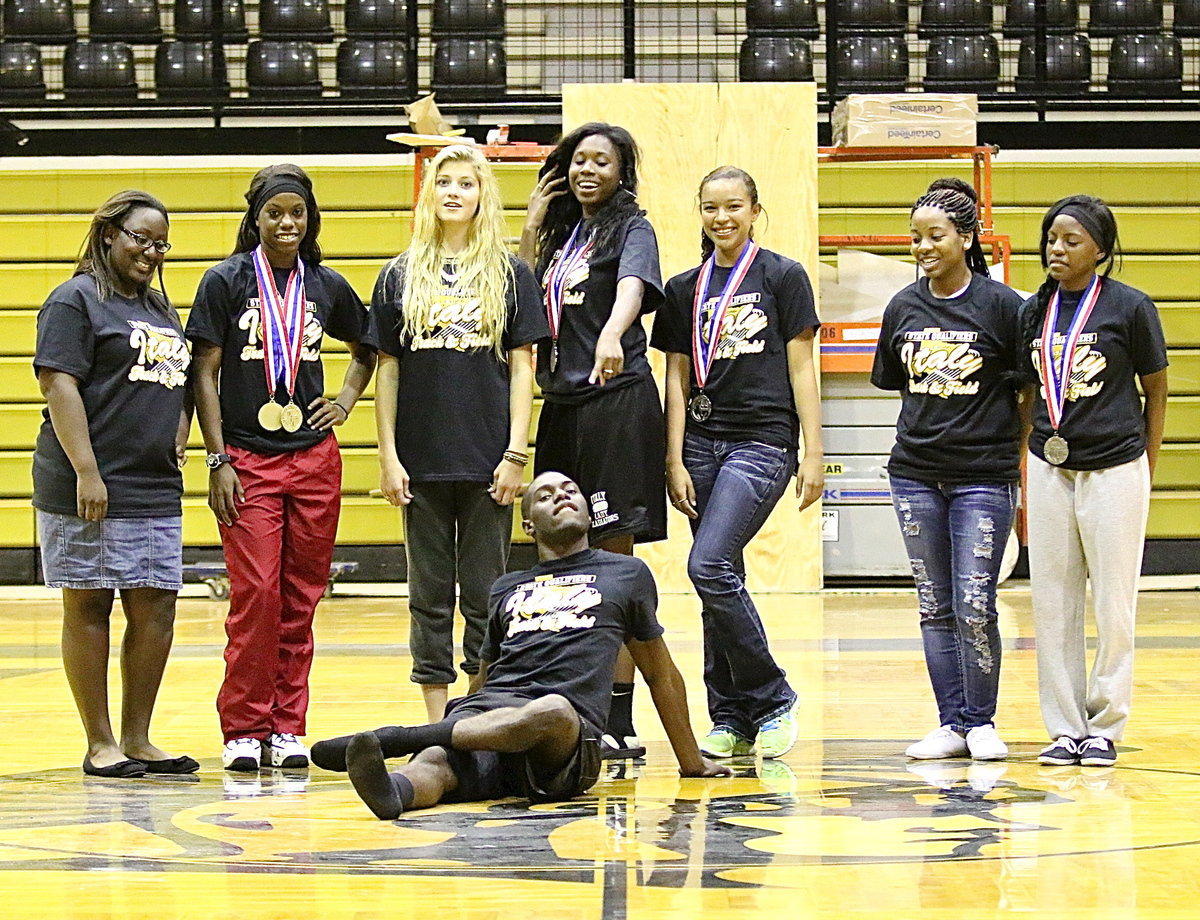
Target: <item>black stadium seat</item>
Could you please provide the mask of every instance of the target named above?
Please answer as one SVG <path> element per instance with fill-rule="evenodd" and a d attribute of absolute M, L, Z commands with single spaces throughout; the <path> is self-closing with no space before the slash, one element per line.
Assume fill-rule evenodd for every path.
<path fill-rule="evenodd" d="M 782 81 L 787 82 L 807 82 L 813 80 L 813 67 L 811 50 L 808 41 L 802 37 L 794 35 L 752 35 L 746 37 L 741 46 L 739 57 L 739 79 L 744 82 Z"/>
<path fill-rule="evenodd" d="M 904 92 L 907 86 L 909 57 L 907 43 L 902 36 L 876 34 L 872 35 L 852 35 L 839 38 L 835 58 L 838 94 L 882 92 Z"/>
<path fill-rule="evenodd" d="M 745 13 L 747 30 L 752 36 L 761 33 L 768 33 L 773 36 L 792 35 L 808 38 L 817 38 L 820 33 L 816 0 L 746 0 Z"/>
<path fill-rule="evenodd" d="M 1162 28 L 1163 18 L 1163 7 L 1162 0 L 1091 0 L 1089 7 L 1089 19 L 1088 34 L 1096 37 L 1106 37 L 1127 34 L 1146 34 L 1156 32 Z"/>
<path fill-rule="evenodd" d="M 1036 25 L 1036 0 L 1007 0 L 1003 36 L 1013 38 L 1034 34 Z M 1048 32 L 1062 32 L 1075 33 L 1079 27 L 1078 0 L 1046 0 L 1046 27 Z"/>
<path fill-rule="evenodd" d="M 67 46 L 63 74 L 63 83 L 66 99 L 74 101 L 115 102 L 136 99 L 138 90 L 132 47 L 125 42 L 77 42 Z"/>
<path fill-rule="evenodd" d="M 215 0 L 176 0 L 174 7 L 175 38 L 179 39 L 212 41 L 213 15 L 216 5 Z M 224 43 L 246 43 L 249 39 L 243 0 L 224 0 L 221 26 Z"/>
<path fill-rule="evenodd" d="M 903 35 L 908 27 L 907 3 L 902 0 L 831 0 L 826 9 L 827 18 L 835 15 L 840 33 L 882 32 L 888 34 Z"/>
<path fill-rule="evenodd" d="M 89 39 L 93 41 L 122 41 L 137 44 L 161 43 L 163 36 L 157 0 L 91 0 L 89 7 Z"/>
<path fill-rule="evenodd" d="M 75 40 L 76 32 L 71 0 L 4 0 L 4 35 L 6 39 L 28 41 L 44 44 L 65 44 Z"/>
<path fill-rule="evenodd" d="M 246 66 L 247 82 L 251 98 L 318 98 L 322 91 L 315 45 L 306 41 L 255 41 L 249 45 Z"/>
<path fill-rule="evenodd" d="M 228 82 L 218 84 L 213 65 L 212 43 L 195 41 L 164 42 L 156 49 L 155 64 L 155 74 L 157 94 L 160 99 L 175 99 L 192 98 L 200 100 L 211 97 L 219 91 L 221 95 L 228 95 Z"/>
<path fill-rule="evenodd" d="M 1053 34 L 1046 37 L 1046 86 L 1039 89 L 1036 80 L 1036 55 L 1035 38 L 1031 36 L 1022 40 L 1018 55 L 1018 68 L 1015 86 L 1018 93 L 1025 94 L 1045 93 L 1059 95 L 1081 95 L 1090 91 L 1091 63 L 1090 45 L 1087 37 L 1081 34 Z"/>
<path fill-rule="evenodd" d="M 432 0 L 432 34 L 436 39 L 451 34 L 464 34 L 478 37 L 503 35 L 505 30 L 505 0 Z"/>
<path fill-rule="evenodd" d="M 506 90 L 506 55 L 503 41 L 495 38 L 455 38 L 442 38 L 435 42 L 433 77 L 433 88 L 443 99 L 484 99 L 504 94 Z"/>
<path fill-rule="evenodd" d="M 1000 68 L 998 43 L 992 35 L 964 35 L 953 34 L 936 36 L 931 40 L 926 56 L 926 73 L 922 88 L 929 92 L 971 93 L 984 94 L 996 93 Z"/>
<path fill-rule="evenodd" d="M 1110 93 L 1125 96 L 1178 96 L 1182 89 L 1182 48 L 1178 39 L 1168 35 L 1151 34 L 1147 35 L 1123 35 L 1115 38 L 1109 55 L 1108 70 L 1108 88 Z"/>
<path fill-rule="evenodd" d="M 406 41 L 395 39 L 379 39 L 349 38 L 342 42 L 337 52 L 337 73 L 341 96 L 351 98 L 403 97 L 409 94 L 407 83 L 408 48 Z"/>
<path fill-rule="evenodd" d="M 263 39 L 274 40 L 299 40 L 317 42 L 331 41 L 333 36 L 329 8 L 326 0 L 259 0 L 259 31 Z"/>
<path fill-rule="evenodd" d="M 31 42 L 5 42 L 0 43 L 0 99 L 6 102 L 37 101 L 44 99 L 46 87 L 44 80 L 40 50 L 37 45 Z"/>
<path fill-rule="evenodd" d="M 1174 0 L 1174 17 L 1173 32 L 1178 37 L 1200 37 L 1200 0 Z"/>
<path fill-rule="evenodd" d="M 347 36 L 358 38 L 393 38 L 408 33 L 407 4 L 404 0 L 347 0 L 345 7 L 345 23 Z"/>
<path fill-rule="evenodd" d="M 992 0 L 922 0 L 918 34 L 922 37 L 944 34 L 989 33 L 992 27 Z"/>

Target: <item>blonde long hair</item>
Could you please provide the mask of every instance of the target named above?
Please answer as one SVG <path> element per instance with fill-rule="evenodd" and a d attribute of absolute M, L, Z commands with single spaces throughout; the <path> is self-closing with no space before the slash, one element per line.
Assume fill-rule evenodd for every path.
<path fill-rule="evenodd" d="M 389 263 L 389 271 L 403 270 L 401 337 L 412 341 L 425 329 L 435 297 L 445 293 L 442 273 L 445 257 L 442 251 L 442 228 L 436 214 L 435 194 L 436 180 L 443 164 L 450 162 L 467 162 L 473 167 L 479 186 L 478 208 L 469 228 L 466 248 L 456 257 L 458 271 L 452 291 L 470 291 L 481 303 L 481 335 L 491 337 L 498 360 L 506 360 L 503 343 L 508 317 L 506 292 L 515 279 L 509 253 L 504 241 L 505 229 L 499 185 L 488 162 L 476 148 L 454 144 L 441 150 L 428 165 L 414 211 L 414 229 L 409 249 Z"/>

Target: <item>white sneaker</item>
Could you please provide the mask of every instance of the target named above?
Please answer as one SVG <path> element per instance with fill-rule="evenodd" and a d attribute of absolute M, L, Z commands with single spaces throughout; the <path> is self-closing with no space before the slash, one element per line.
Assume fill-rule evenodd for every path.
<path fill-rule="evenodd" d="M 307 768 L 309 764 L 309 753 L 304 744 L 300 742 L 294 734 L 288 733 L 274 733 L 269 736 L 267 743 L 269 750 L 270 766 L 280 768 L 288 768 L 292 769 Z"/>
<path fill-rule="evenodd" d="M 1008 748 L 1000 739 L 993 725 L 989 724 L 975 727 L 969 730 L 966 736 L 966 745 L 973 760 L 987 761 L 1000 760 L 1006 758 L 1008 754 Z"/>
<path fill-rule="evenodd" d="M 947 726 L 941 726 L 928 734 L 921 740 L 909 746 L 905 752 L 908 757 L 919 760 L 930 760 L 965 756 L 968 752 L 967 742 L 963 737 Z"/>
<path fill-rule="evenodd" d="M 224 769 L 239 772 L 258 772 L 261 761 L 261 743 L 258 739 L 246 737 L 231 740 L 225 744 L 222 756 Z"/>

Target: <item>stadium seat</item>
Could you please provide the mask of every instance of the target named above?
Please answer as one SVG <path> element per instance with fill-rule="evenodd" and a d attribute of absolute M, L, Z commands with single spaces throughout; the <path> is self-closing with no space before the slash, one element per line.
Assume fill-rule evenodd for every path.
<path fill-rule="evenodd" d="M 138 90 L 132 47 L 125 42 L 75 42 L 67 46 L 64 64 L 63 83 L 66 99 L 74 101 L 114 102 L 136 99 Z"/>
<path fill-rule="evenodd" d="M 176 0 L 174 7 L 174 25 L 176 39 L 211 41 L 213 29 L 213 14 L 216 4 L 211 0 Z M 221 25 L 225 43 L 246 43 L 249 39 L 243 0 L 224 0 L 222 21 Z"/>
<path fill-rule="evenodd" d="M 254 41 L 249 45 L 246 66 L 247 82 L 251 98 L 318 98 L 322 91 L 316 49 L 312 43 L 305 41 L 268 41 Z"/>
<path fill-rule="evenodd" d="M 1200 0 L 1174 0 L 1174 19 L 1173 30 L 1175 35 L 1179 37 L 1200 37 Z"/>
<path fill-rule="evenodd" d="M 767 33 L 774 36 L 783 35 L 801 36 L 807 38 L 818 38 L 820 33 L 817 11 L 817 3 L 813 0 L 746 0 L 745 12 L 747 29 L 750 34 Z"/>
<path fill-rule="evenodd" d="M 444 99 L 482 99 L 505 93 L 507 63 L 503 40 L 494 38 L 480 39 L 456 37 L 438 40 L 435 44 L 432 88 Z"/>
<path fill-rule="evenodd" d="M 1162 0 L 1091 0 L 1089 7 L 1089 17 L 1088 34 L 1095 37 L 1108 37 L 1126 34 L 1146 34 L 1156 32 L 1162 28 L 1163 18 L 1163 7 Z"/>
<path fill-rule="evenodd" d="M 922 88 L 929 92 L 970 93 L 985 94 L 996 93 L 1000 68 L 999 49 L 996 39 L 991 35 L 967 34 L 938 35 L 931 40 L 926 55 L 926 72 Z"/>
<path fill-rule="evenodd" d="M 836 17 L 838 27 L 841 33 L 883 32 L 887 34 L 904 35 L 908 24 L 907 3 L 902 0 L 832 0 L 826 5 L 827 27 L 830 16 Z"/>
<path fill-rule="evenodd" d="M 41 54 L 37 45 L 31 42 L 5 42 L 0 43 L 0 98 L 6 102 L 29 101 L 39 101 L 44 99 L 46 89 L 43 75 Z"/>
<path fill-rule="evenodd" d="M 407 97 L 413 95 L 408 83 L 408 50 L 406 41 L 394 39 L 377 39 L 349 38 L 342 42 L 337 51 L 337 75 L 341 96 L 349 98 Z"/>
<path fill-rule="evenodd" d="M 1046 40 L 1046 87 L 1039 87 L 1036 78 L 1036 56 L 1035 39 L 1032 35 L 1022 40 L 1018 55 L 1018 69 L 1015 84 L 1017 92 L 1023 94 L 1082 95 L 1090 91 L 1091 63 L 1090 45 L 1087 37 L 1081 34 L 1050 34 Z"/>
<path fill-rule="evenodd" d="M 473 36 L 503 36 L 505 29 L 505 0 L 433 0 L 431 33 L 434 38 L 457 34 L 467 34 Z"/>
<path fill-rule="evenodd" d="M 4 0 L 3 22 L 5 39 L 45 44 L 65 44 L 76 40 L 76 31 L 71 0 Z"/>
<path fill-rule="evenodd" d="M 991 0 L 922 0 L 918 36 L 929 37 L 941 34 L 982 34 L 991 32 L 993 11 Z"/>
<path fill-rule="evenodd" d="M 838 94 L 881 92 L 903 92 L 907 87 L 909 57 L 907 44 L 902 36 L 876 34 L 843 36 L 838 41 L 835 63 Z"/>
<path fill-rule="evenodd" d="M 259 32 L 264 40 L 299 40 L 315 42 L 324 42 L 332 40 L 333 33 L 327 0 L 260 0 L 259 11 Z"/>
<path fill-rule="evenodd" d="M 807 40 L 797 35 L 757 35 L 751 34 L 744 39 L 739 53 L 739 79 L 744 82 L 764 82 L 771 81 L 794 82 L 807 82 L 813 80 L 813 68 L 811 50 Z"/>
<path fill-rule="evenodd" d="M 1034 34 L 1036 21 L 1036 0 L 1007 0 L 1003 35 L 1009 39 Z M 1048 32 L 1076 32 L 1079 27 L 1078 0 L 1046 0 L 1046 26 Z"/>
<path fill-rule="evenodd" d="M 1144 35 L 1124 35 L 1114 38 L 1108 60 L 1108 90 L 1113 95 L 1150 97 L 1179 95 L 1182 90 L 1183 65 L 1181 42 L 1173 36 L 1158 34 Z"/>
<path fill-rule="evenodd" d="M 155 74 L 157 94 L 160 99 L 173 99 L 193 98 L 199 100 L 210 98 L 216 93 L 228 95 L 229 87 L 227 82 L 218 84 L 213 65 L 212 43 L 195 41 L 164 42 L 156 49 L 155 64 Z"/>
<path fill-rule="evenodd" d="M 393 38 L 407 33 L 408 29 L 406 0 L 347 0 L 345 8 L 345 24 L 347 36 L 357 38 Z"/>
<path fill-rule="evenodd" d="M 89 7 L 89 41 L 123 41 L 135 44 L 161 43 L 163 35 L 159 13 L 158 0 L 91 0 Z"/>

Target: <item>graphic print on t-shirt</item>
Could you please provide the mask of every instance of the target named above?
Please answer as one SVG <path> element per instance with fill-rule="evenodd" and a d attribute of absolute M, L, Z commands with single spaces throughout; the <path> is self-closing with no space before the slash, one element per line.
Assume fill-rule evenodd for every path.
<path fill-rule="evenodd" d="M 1098 340 L 1096 333 L 1081 333 L 1078 337 L 1074 352 L 1069 383 L 1065 401 L 1074 402 L 1080 399 L 1096 396 L 1104 387 L 1104 381 L 1094 379 L 1107 368 L 1107 360 L 1103 353 L 1091 348 Z M 1031 342 L 1031 357 L 1040 381 L 1044 381 L 1041 352 L 1042 340 L 1041 335 Z M 1065 334 L 1056 332 L 1053 339 L 1052 349 L 1056 365 L 1062 366 L 1062 352 L 1067 338 Z M 1040 396 L 1045 400 L 1045 388 L 1043 382 L 1039 387 Z"/>
<path fill-rule="evenodd" d="M 606 490 L 601 490 L 592 494 L 589 498 L 589 505 L 592 516 L 592 527 L 599 527 L 614 523 L 619 521 L 619 514 L 611 510 Z"/>
<path fill-rule="evenodd" d="M 178 331 L 170 327 L 157 326 L 142 320 L 126 320 L 132 329 L 129 340 L 130 347 L 138 351 L 137 361 L 128 372 L 128 381 L 158 383 L 169 390 L 186 385 L 190 356 L 186 343 Z"/>
<path fill-rule="evenodd" d="M 563 287 L 564 293 L 564 306 L 578 306 L 584 302 L 586 292 L 581 289 L 582 285 L 590 278 L 590 272 L 588 260 L 584 259 L 570 270 L 565 279 Z M 551 264 L 552 267 L 561 257 L 561 252 L 558 252 Z M 543 280 L 543 287 L 549 275 L 549 267 Z"/>
<path fill-rule="evenodd" d="M 765 347 L 765 340 L 752 338 L 767 328 L 769 321 L 763 310 L 756 305 L 761 301 L 761 292 L 752 292 L 733 297 L 721 325 L 716 353 L 713 360 L 724 359 L 732 360 L 743 354 L 761 354 Z M 712 297 L 703 306 L 701 324 L 703 329 L 707 329 L 720 297 Z"/>
<path fill-rule="evenodd" d="M 591 629 L 595 624 L 595 615 L 584 615 L 586 611 L 598 606 L 603 600 L 601 593 L 593 587 L 596 577 L 589 574 L 571 574 L 558 576 L 541 576 L 532 581 L 518 585 L 512 592 L 505 605 L 505 613 L 509 618 L 506 632 L 507 638 L 520 633 L 537 631 L 560 632 L 566 629 Z"/>
<path fill-rule="evenodd" d="M 258 297 L 250 297 L 244 310 L 237 319 L 237 328 L 246 332 L 247 342 L 240 354 L 241 361 L 260 361 L 264 359 L 262 327 L 262 305 Z M 316 302 L 305 300 L 305 324 L 301 355 L 301 361 L 316 362 L 320 361 L 320 350 L 324 330 L 316 313 L 317 307 Z"/>
<path fill-rule="evenodd" d="M 973 395 L 979 392 L 980 381 L 968 379 L 983 367 L 983 358 L 972 345 L 979 338 L 976 331 L 943 330 L 937 327 L 928 327 L 921 330 L 911 330 L 903 334 L 904 341 L 900 350 L 900 358 L 909 378 L 908 391 L 912 393 L 939 396 L 945 399 L 961 395 Z"/>
<path fill-rule="evenodd" d="M 494 344 L 493 337 L 481 332 L 482 320 L 482 303 L 477 296 L 451 291 L 445 291 L 434 296 L 425 327 L 412 339 L 410 346 L 412 350 L 443 349 L 470 351 L 478 348 L 491 349 Z"/>

